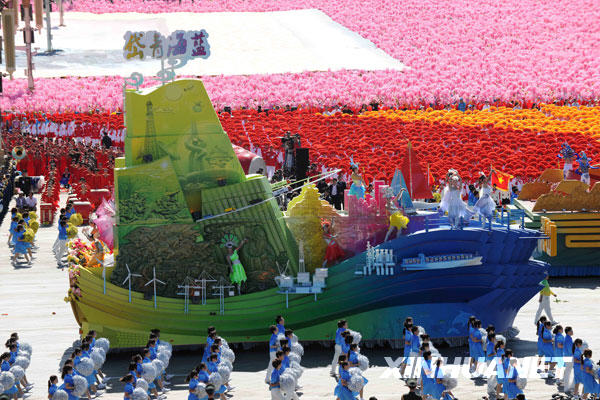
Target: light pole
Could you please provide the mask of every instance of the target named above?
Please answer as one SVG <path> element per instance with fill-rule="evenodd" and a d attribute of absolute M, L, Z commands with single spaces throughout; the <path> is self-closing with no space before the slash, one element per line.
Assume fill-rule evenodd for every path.
<path fill-rule="evenodd" d="M 46 18 L 47 40 L 47 52 L 50 53 L 52 52 L 52 44 L 51 23 L 51 19 L 50 14 L 51 4 L 50 0 L 43 0 L 45 1 L 46 11 Z"/>
<path fill-rule="evenodd" d="M 58 0 L 59 16 L 59 26 L 65 26 L 64 21 L 64 7 L 63 2 L 62 0 Z"/>
<path fill-rule="evenodd" d="M 24 16 L 25 27 L 23 28 L 25 45 L 26 49 L 27 65 L 26 74 L 27 72 L 28 85 L 28 89 L 33 92 L 34 89 L 34 83 L 32 71 L 33 67 L 31 47 L 31 43 L 33 42 L 33 31 L 31 27 L 31 9 L 30 0 L 22 0 L 22 4 Z"/>

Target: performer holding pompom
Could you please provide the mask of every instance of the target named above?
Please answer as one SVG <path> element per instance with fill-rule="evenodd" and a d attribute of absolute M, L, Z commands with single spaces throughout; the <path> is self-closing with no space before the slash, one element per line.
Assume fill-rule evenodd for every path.
<path fill-rule="evenodd" d="M 120 379 L 120 383 L 121 382 L 125 383 L 124 388 L 124 399 L 131 399 L 133 398 L 134 386 L 134 379 L 132 375 L 128 374 L 126 375 Z"/>
<path fill-rule="evenodd" d="M 365 197 L 365 183 L 362 177 L 359 173 L 359 164 L 354 162 L 351 156 L 350 163 L 352 184 L 348 193 L 350 195 L 356 196 L 357 198 L 362 199 Z"/>
<path fill-rule="evenodd" d="M 275 319 L 275 323 L 277 328 L 277 334 L 280 335 L 284 335 L 285 333 L 285 320 L 283 316 L 281 315 L 277 315 Z"/>
<path fill-rule="evenodd" d="M 348 325 L 346 320 L 339 320 L 337 324 L 338 327 L 336 331 L 335 336 L 334 356 L 331 364 L 330 375 L 335 377 L 335 368 L 338 363 L 339 357 L 341 353 L 341 349 L 343 340 L 342 333 L 348 329 Z"/>
<path fill-rule="evenodd" d="M 276 353 L 279 349 L 278 333 L 278 329 L 276 325 L 271 325 L 269 329 L 270 329 L 271 335 L 269 342 L 269 356 L 270 360 L 269 361 L 265 379 L 265 383 L 269 384 L 271 379 L 272 368 L 272 364 L 276 357 Z"/>
<path fill-rule="evenodd" d="M 6 394 L 16 400 L 18 396 L 22 396 L 23 394 L 21 390 L 17 387 L 16 380 L 14 376 L 10 371 L 10 366 L 9 361 L 10 357 L 10 353 L 6 352 L 0 355 L 1 369 L 3 375 L 6 374 L 8 375 L 10 379 L 7 378 L 8 384 L 3 378 L 2 383 L 4 384 L 5 388 L 4 394 Z"/>
<path fill-rule="evenodd" d="M 461 220 L 468 219 L 472 216 L 461 197 L 462 181 L 457 171 L 455 170 L 449 170 L 447 177 L 447 182 L 446 187 L 443 192 L 443 196 L 440 205 L 440 211 L 448 213 L 448 219 L 452 227 L 459 227 L 461 224 Z"/>
<path fill-rule="evenodd" d="M 281 389 L 280 381 L 280 377 L 282 373 L 282 362 L 278 359 L 274 359 L 271 364 L 272 364 L 272 371 L 270 376 L 269 385 L 269 389 L 271 393 L 271 400 L 284 400 L 284 398 Z"/>
<path fill-rule="evenodd" d="M 434 388 L 434 393 L 433 397 L 436 399 L 451 400 L 457 400 L 451 391 L 457 384 L 457 380 L 445 374 L 442 368 L 442 359 L 437 359 L 435 365 L 435 370 L 434 375 L 435 379 Z"/>
<path fill-rule="evenodd" d="M 325 256 L 321 267 L 325 267 L 328 265 L 332 265 L 336 263 L 340 260 L 344 258 L 345 254 L 343 250 L 337 242 L 336 236 L 333 232 L 334 226 L 335 224 L 333 217 L 330 224 L 327 220 L 322 223 L 323 234 L 323 238 L 327 245 L 326 250 Z"/>
<path fill-rule="evenodd" d="M 52 399 L 53 396 L 58 389 L 58 377 L 55 375 L 51 375 L 48 381 L 48 399 Z"/>
<path fill-rule="evenodd" d="M 495 202 L 491 197 L 492 190 L 489 179 L 486 175 L 480 172 L 480 176 L 478 180 L 479 188 L 479 198 L 473 207 L 477 214 L 481 214 L 485 219 L 491 220 L 493 216 L 496 206 Z"/>
<path fill-rule="evenodd" d="M 206 343 L 206 345 L 204 349 L 202 360 L 203 363 L 207 362 L 207 360 L 210 354 L 210 348 L 214 342 L 214 339 L 217 337 L 216 328 L 212 326 L 211 326 L 209 327 L 208 328 L 208 332 Z"/>
<path fill-rule="evenodd" d="M 196 390 L 200 382 L 199 383 L 198 377 L 199 375 L 197 370 L 192 370 L 188 375 L 185 380 L 186 383 L 188 383 L 189 392 L 188 396 L 188 400 L 200 400 L 196 393 Z"/>
<path fill-rule="evenodd" d="M 209 358 L 209 362 L 207 364 L 207 368 L 210 373 L 209 377 L 209 381 L 210 381 L 210 377 L 214 374 L 218 374 L 218 358 L 217 354 L 212 353 Z M 219 386 L 218 387 L 215 392 L 215 394 L 219 396 L 221 400 L 226 400 L 224 393 L 226 389 L 226 387 L 222 384 L 223 383 L 219 381 L 220 385 L 215 385 L 216 387 Z"/>
<path fill-rule="evenodd" d="M 334 396 L 335 394 L 337 400 L 356 400 L 356 398 L 348 387 L 348 384 L 351 378 L 351 374 L 349 372 L 350 367 L 348 362 L 344 361 L 340 363 L 340 377 L 337 385 L 334 391 Z"/>
<path fill-rule="evenodd" d="M 63 384 L 58 388 L 65 391 L 66 391 L 68 395 L 68 400 L 79 400 L 79 398 L 72 394 L 75 389 L 75 386 L 73 377 L 74 370 L 73 372 L 73 367 L 69 365 L 64 365 L 61 376 L 63 380 Z"/>

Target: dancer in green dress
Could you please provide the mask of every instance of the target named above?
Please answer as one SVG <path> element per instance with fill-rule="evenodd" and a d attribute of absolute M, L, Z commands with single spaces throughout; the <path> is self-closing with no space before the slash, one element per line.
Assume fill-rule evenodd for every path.
<path fill-rule="evenodd" d="M 244 267 L 241 263 L 240 258 L 238 252 L 248 240 L 244 238 L 236 248 L 237 241 L 234 235 L 226 235 L 223 241 L 225 242 L 223 246 L 227 248 L 227 256 L 228 262 L 230 266 L 230 275 L 229 275 L 231 282 L 237 286 L 238 290 L 238 295 L 241 294 L 241 284 L 247 280 L 247 278 Z"/>

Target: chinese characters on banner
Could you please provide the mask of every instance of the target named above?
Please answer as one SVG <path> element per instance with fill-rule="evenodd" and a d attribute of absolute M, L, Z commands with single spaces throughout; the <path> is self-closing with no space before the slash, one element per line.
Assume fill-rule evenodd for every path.
<path fill-rule="evenodd" d="M 196 58 L 202 58 L 207 59 L 210 55 L 210 47 L 207 40 L 208 36 L 205 30 L 193 31 L 186 31 L 178 30 L 165 37 L 157 31 L 137 32 L 127 31 L 124 36 L 125 42 L 123 49 L 123 55 L 126 60 L 144 60 L 145 58 L 174 60 L 177 59 L 184 61 Z"/>

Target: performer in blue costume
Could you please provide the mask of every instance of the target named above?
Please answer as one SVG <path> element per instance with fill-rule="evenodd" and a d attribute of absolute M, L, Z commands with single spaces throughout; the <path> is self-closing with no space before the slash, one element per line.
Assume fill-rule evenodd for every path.
<path fill-rule="evenodd" d="M 509 362 L 510 368 L 509 366 L 509 371 L 507 375 L 506 385 L 506 392 L 508 399 L 513 399 L 517 398 L 517 395 L 522 394 L 522 390 L 518 388 L 517 383 L 519 377 L 517 369 L 517 365 L 518 361 L 516 358 L 511 358 Z"/>
<path fill-rule="evenodd" d="M 473 343 L 472 347 L 473 349 L 473 356 L 475 368 L 475 372 L 473 373 L 473 377 L 481 376 L 477 370 L 478 365 L 479 361 L 485 360 L 485 356 L 483 348 L 483 338 L 482 334 L 480 330 L 481 326 L 481 321 L 477 319 L 474 323 L 474 328 L 473 333 L 471 339 Z"/>
<path fill-rule="evenodd" d="M 207 336 L 206 345 L 203 352 L 202 361 L 203 363 L 207 362 L 208 358 L 210 354 L 210 349 L 216 337 L 216 329 L 212 326 L 211 325 L 208 329 Z"/>
<path fill-rule="evenodd" d="M 272 363 L 272 367 L 273 367 L 269 382 L 269 389 L 271 393 L 271 400 L 283 400 L 284 398 L 281 390 L 280 381 L 280 376 L 283 372 L 282 369 L 281 360 L 275 359 Z"/>
<path fill-rule="evenodd" d="M 334 391 L 334 394 L 338 400 L 356 400 L 356 396 L 350 391 L 347 386 L 349 381 L 351 377 L 349 371 L 349 363 L 345 361 L 340 364 L 341 368 L 340 375 L 337 385 Z"/>
<path fill-rule="evenodd" d="M 553 346 L 552 323 L 549 321 L 545 321 L 542 333 L 542 350 L 545 360 L 544 362 L 545 366 L 545 370 L 550 378 L 554 377 L 552 372 L 550 369 L 550 365 L 554 353 Z"/>
<path fill-rule="evenodd" d="M 195 392 L 197 387 L 199 383 L 198 377 L 199 375 L 197 370 L 192 370 L 188 375 L 186 378 L 185 382 L 188 383 L 189 394 L 188 395 L 188 400 L 199 400 L 199 398 Z"/>
<path fill-rule="evenodd" d="M 597 389 L 597 382 L 595 381 L 596 375 L 594 369 L 594 364 L 591 358 L 592 356 L 592 349 L 585 349 L 581 358 L 582 364 L 582 379 L 584 388 L 583 391 L 583 398 L 586 399 L 588 395 L 596 393 Z"/>
<path fill-rule="evenodd" d="M 581 151 L 577 158 L 579 165 L 577 172 L 581 175 L 581 181 L 590 186 L 590 178 L 589 169 L 598 169 L 599 167 L 590 165 L 590 161 L 587 157 L 584 151 Z"/>
<path fill-rule="evenodd" d="M 124 400 L 129 400 L 133 399 L 134 383 L 134 378 L 131 374 L 127 374 L 129 375 L 126 375 L 119 380 L 124 383 L 125 383 L 124 388 Z"/>
<path fill-rule="evenodd" d="M 351 156 L 350 164 L 352 172 L 351 176 L 352 184 L 348 193 L 349 195 L 353 195 L 360 199 L 365 198 L 365 184 L 361 174 L 359 174 L 359 164 L 354 162 Z"/>
<path fill-rule="evenodd" d="M 10 353 L 6 352 L 0 356 L 1 364 L 1 368 L 0 368 L 2 372 L 6 371 L 10 371 L 10 366 L 11 368 L 9 361 L 10 357 Z M 5 388 L 5 390 L 3 393 L 15 398 L 16 398 L 17 394 L 19 391 L 16 385 L 16 384 L 9 388 Z"/>
<path fill-rule="evenodd" d="M 79 400 L 79 397 L 74 396 L 72 393 L 75 388 L 73 378 L 74 372 L 72 367 L 67 365 L 63 367 L 62 373 L 61 375 L 63 380 L 63 384 L 58 388 L 65 391 L 68 395 L 68 400 Z"/>
<path fill-rule="evenodd" d="M 573 170 L 573 162 L 577 157 L 577 153 L 571 148 L 567 142 L 562 144 L 561 149 L 557 157 L 564 160 L 563 175 L 563 179 L 569 179 Z"/>
<path fill-rule="evenodd" d="M 573 394 L 578 396 L 580 384 L 583 384 L 582 361 L 583 356 L 583 341 L 580 339 L 575 339 L 573 346 L 573 364 L 574 386 L 574 390 Z"/>
<path fill-rule="evenodd" d="M 343 340 L 342 333 L 348 329 L 348 325 L 346 320 L 340 320 L 337 325 L 338 327 L 335 334 L 335 340 L 334 355 L 331 366 L 330 375 L 335 377 L 335 368 L 338 362 L 339 357 L 341 353 L 341 347 Z"/>
<path fill-rule="evenodd" d="M 477 318 L 474 316 L 470 316 L 467 324 L 468 332 L 468 345 L 469 349 L 470 365 L 470 371 L 468 372 L 474 372 L 473 367 L 474 360 L 473 357 L 473 345 L 472 336 L 474 332 L 475 328 L 474 327 L 474 322 Z"/>
<path fill-rule="evenodd" d="M 421 378 L 422 386 L 422 394 L 424 395 L 435 396 L 435 378 L 434 371 L 432 367 L 432 356 L 430 351 L 424 351 L 422 358 Z"/>
<path fill-rule="evenodd" d="M 54 394 L 58 389 L 57 382 L 58 384 L 58 377 L 55 375 L 50 376 L 50 377 L 48 381 L 48 398 L 51 399 Z"/>
<path fill-rule="evenodd" d="M 216 354 L 211 354 L 209 358 L 209 362 L 207 364 L 207 368 L 210 373 L 217 372 L 218 372 L 218 355 Z M 222 400 L 225 400 L 225 397 L 223 393 L 224 393 L 226 389 L 225 385 L 222 385 L 218 388 L 216 388 L 215 394 L 218 394 Z"/>

